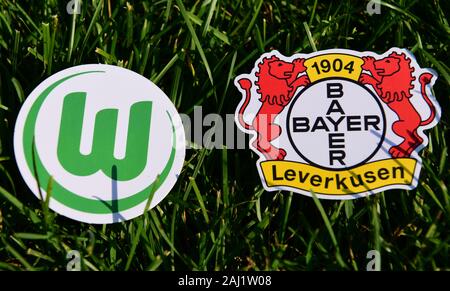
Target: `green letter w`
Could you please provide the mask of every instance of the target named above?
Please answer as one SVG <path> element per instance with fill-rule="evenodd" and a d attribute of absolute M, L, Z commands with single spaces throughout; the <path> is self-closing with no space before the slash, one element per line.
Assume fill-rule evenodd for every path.
<path fill-rule="evenodd" d="M 92 145 L 92 149 L 90 155 L 84 155 L 80 153 L 80 146 L 82 133 L 86 96 L 86 92 L 75 92 L 66 95 L 63 104 L 58 145 L 58 158 L 62 166 L 71 173 L 80 176 L 85 176 L 93 174 L 101 169 L 104 174 L 113 179 L 123 181 L 132 179 L 138 176 L 146 166 L 149 141 L 150 124 L 151 118 L 152 102 L 148 101 L 138 102 L 131 106 L 128 125 L 125 157 L 117 160 L 114 156 L 114 149 L 117 125 L 118 109 L 104 109 L 96 113 Z M 113 167 L 118 170 L 113 172 Z"/>

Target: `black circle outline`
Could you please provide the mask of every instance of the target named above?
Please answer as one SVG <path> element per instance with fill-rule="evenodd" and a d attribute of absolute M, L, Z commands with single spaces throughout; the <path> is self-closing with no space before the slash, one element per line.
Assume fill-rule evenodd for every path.
<path fill-rule="evenodd" d="M 287 135 L 292 147 L 298 155 L 310 164 L 315 166 L 321 169 L 337 171 L 345 170 L 349 170 L 364 164 L 372 158 L 379 150 L 385 139 L 386 129 L 386 119 L 385 112 L 383 106 L 380 101 L 378 96 L 375 95 L 370 89 L 358 82 L 354 80 L 346 78 L 340 77 L 328 77 L 315 82 L 311 83 L 300 91 L 293 99 L 289 107 L 286 119 L 286 123 Z M 361 162 L 350 167 L 342 168 L 335 168 L 327 167 L 319 165 L 305 157 L 295 145 L 291 136 L 289 119 L 290 119 L 292 109 L 298 98 L 308 89 L 314 85 L 328 80 L 342 80 L 351 82 L 359 86 L 364 88 L 375 100 L 381 110 L 382 114 L 383 122 L 383 130 L 380 141 L 378 145 L 372 154 Z"/>

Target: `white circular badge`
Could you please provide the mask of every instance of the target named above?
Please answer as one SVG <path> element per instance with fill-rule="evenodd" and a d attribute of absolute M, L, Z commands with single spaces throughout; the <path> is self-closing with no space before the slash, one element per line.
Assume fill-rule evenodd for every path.
<path fill-rule="evenodd" d="M 39 85 L 26 100 L 21 109 L 16 122 L 14 138 L 14 147 L 17 164 L 26 183 L 38 198 L 45 198 L 48 184 L 53 181 L 49 207 L 62 215 L 79 221 L 91 223 L 112 223 L 119 222 L 137 217 L 156 205 L 168 194 L 176 182 L 183 165 L 185 154 L 185 137 L 181 119 L 176 109 L 164 92 L 146 78 L 130 70 L 110 65 L 93 64 L 73 67 L 54 74 Z"/>

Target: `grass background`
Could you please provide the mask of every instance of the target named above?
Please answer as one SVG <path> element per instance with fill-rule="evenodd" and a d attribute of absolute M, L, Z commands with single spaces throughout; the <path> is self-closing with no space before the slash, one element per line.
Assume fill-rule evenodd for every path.
<path fill-rule="evenodd" d="M 450 180 L 447 140 L 450 120 L 447 113 L 450 93 L 449 45 L 450 31 L 447 18 L 450 11 L 450 2 L 442 0 L 412 1 L 385 1 L 378 16 L 365 13 L 367 1 L 297 1 L 221 0 L 189 1 L 174 0 L 148 1 L 83 0 L 80 16 L 66 13 L 66 1 L 0 0 L 0 270 L 66 270 L 68 250 L 77 250 L 83 255 L 83 270 L 366 270 L 366 253 L 372 249 L 381 251 L 382 270 L 450 270 L 450 197 L 447 186 Z M 382 52 L 394 46 L 412 49 L 421 66 L 435 69 L 440 75 L 433 92 L 444 110 L 440 124 L 428 132 L 431 144 L 421 152 L 425 162 L 419 186 L 413 191 L 390 191 L 354 201 L 321 201 L 288 192 L 264 192 L 255 167 L 256 156 L 249 150 L 188 150 L 185 165 L 180 178 L 170 195 L 155 208 L 139 218 L 119 224 L 98 226 L 76 222 L 49 211 L 27 188 L 15 165 L 12 144 L 14 123 L 22 102 L 35 86 L 55 72 L 74 65 L 90 63 L 105 63 L 126 67 L 145 76 L 162 88 L 182 113 L 192 114 L 194 104 L 203 106 L 203 113 L 233 113 L 241 97 L 231 82 L 236 75 L 249 71 L 260 54 L 275 48 L 285 55 L 337 47 Z"/>

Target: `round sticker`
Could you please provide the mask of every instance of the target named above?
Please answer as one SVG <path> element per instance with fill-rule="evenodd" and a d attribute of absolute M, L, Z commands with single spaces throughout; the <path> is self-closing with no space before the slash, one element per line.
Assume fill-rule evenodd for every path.
<path fill-rule="evenodd" d="M 60 214 L 79 221 L 91 223 L 114 223 L 134 218 L 158 204 L 172 189 L 182 168 L 185 154 L 185 138 L 181 119 L 174 106 L 162 90 L 146 78 L 130 70 L 110 65 L 93 64 L 73 67 L 54 74 L 39 85 L 26 100 L 17 118 L 14 137 L 14 145 L 16 160 L 20 171 L 25 181 L 34 194 L 40 199 L 46 199 L 47 189 L 51 189 L 49 207 Z"/>

